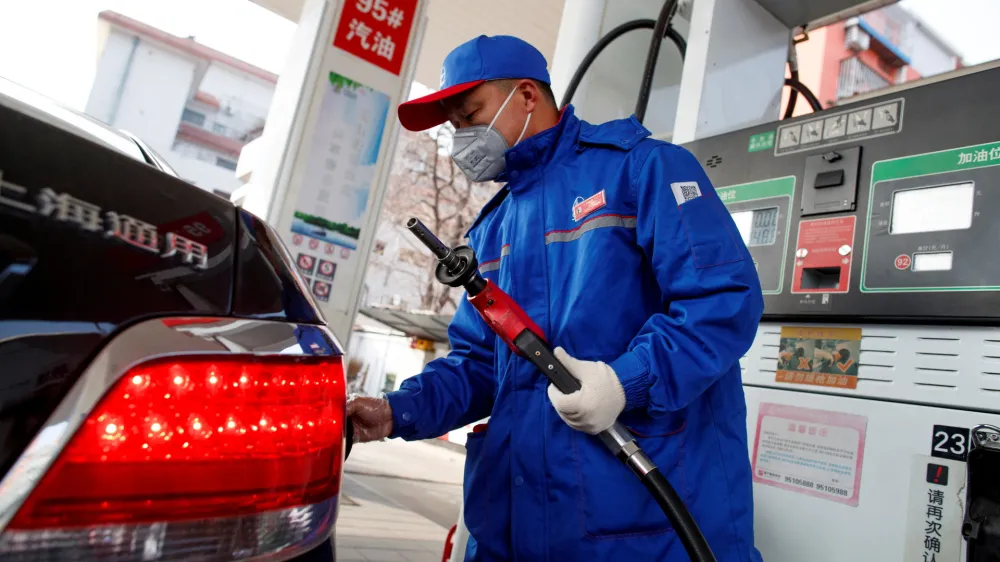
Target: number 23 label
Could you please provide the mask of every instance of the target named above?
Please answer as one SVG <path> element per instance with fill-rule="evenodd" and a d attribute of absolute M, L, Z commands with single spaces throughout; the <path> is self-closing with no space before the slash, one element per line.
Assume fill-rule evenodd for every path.
<path fill-rule="evenodd" d="M 933 430 L 931 448 L 931 455 L 935 457 L 944 458 L 960 461 L 966 461 L 968 453 L 969 433 L 969 429 L 965 428 L 939 425 L 934 425 Z"/>

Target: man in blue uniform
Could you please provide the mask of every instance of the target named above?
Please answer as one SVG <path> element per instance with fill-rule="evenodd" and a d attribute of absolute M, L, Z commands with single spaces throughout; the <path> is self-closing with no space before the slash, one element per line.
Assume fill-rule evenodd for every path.
<path fill-rule="evenodd" d="M 359 442 L 395 437 L 411 440 L 432 438 L 489 416 L 489 424 L 468 435 L 463 517 L 471 535 L 467 560 L 688 560 L 682 545 L 659 508 L 635 476 L 593 437 L 619 419 L 631 430 L 686 503 L 720 562 L 758 562 L 761 558 L 754 546 L 751 475 L 739 361 L 754 339 L 764 303 L 754 265 L 733 221 L 695 158 L 683 148 L 655 140 L 634 117 L 594 126 L 577 118 L 571 106 L 560 112 L 552 95 L 544 57 L 527 43 L 509 36 L 480 36 L 454 49 L 443 63 L 440 92 L 400 105 L 398 113 L 404 128 L 420 131 L 449 121 L 457 129 L 452 157 L 472 180 L 503 183 L 467 233 L 484 275 L 513 297 L 542 329 L 583 389 L 562 395 L 526 360 L 515 355 L 494 335 L 464 298 L 449 328 L 452 350 L 383 398 L 353 398 L 348 405 Z"/>

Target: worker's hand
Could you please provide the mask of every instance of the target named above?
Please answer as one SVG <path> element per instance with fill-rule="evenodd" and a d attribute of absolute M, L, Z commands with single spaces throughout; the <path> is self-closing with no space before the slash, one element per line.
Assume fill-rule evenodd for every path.
<path fill-rule="evenodd" d="M 393 427 L 392 409 L 388 401 L 381 398 L 368 397 L 356 395 L 352 395 L 348 400 L 346 406 L 346 412 L 348 417 L 352 418 L 354 429 L 354 443 L 359 443 L 383 440 L 391 434 Z"/>
<path fill-rule="evenodd" d="M 560 347 L 555 349 L 555 356 L 581 384 L 581 389 L 569 394 L 564 394 L 552 385 L 548 386 L 548 395 L 559 416 L 572 428 L 589 434 L 597 434 L 611 427 L 626 405 L 626 399 L 624 390 L 614 370 L 603 362 L 580 361 L 570 356 Z"/>

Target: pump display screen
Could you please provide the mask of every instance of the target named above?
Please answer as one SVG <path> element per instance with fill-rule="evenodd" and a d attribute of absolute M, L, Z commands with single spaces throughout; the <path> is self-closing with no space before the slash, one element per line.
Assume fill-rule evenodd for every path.
<path fill-rule="evenodd" d="M 731 213 L 746 246 L 762 246 L 774 244 L 777 237 L 779 211 L 776 207 Z"/>
<path fill-rule="evenodd" d="M 892 193 L 892 208 L 890 234 L 904 234 L 969 229 L 973 219 L 974 182 L 963 183 L 926 188 L 901 190 Z"/>

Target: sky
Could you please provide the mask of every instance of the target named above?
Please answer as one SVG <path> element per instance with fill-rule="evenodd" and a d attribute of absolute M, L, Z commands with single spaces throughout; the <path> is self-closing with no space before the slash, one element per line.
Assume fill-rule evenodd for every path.
<path fill-rule="evenodd" d="M 200 43 L 275 73 L 280 73 L 284 65 L 295 29 L 295 24 L 247 0 L 0 0 L 0 75 L 82 111 L 88 97 L 98 58 L 97 34 L 99 13 L 104 10 L 115 11 L 181 37 L 193 36 Z"/>
<path fill-rule="evenodd" d="M 294 24 L 246 0 L 0 0 L 0 75 L 76 109 L 83 109 L 90 91 L 97 60 L 97 14 L 103 10 L 112 10 L 182 37 L 192 35 L 201 43 L 280 75 L 295 29 Z M 903 0 L 900 4 L 920 18 L 963 55 L 967 66 L 1000 58 L 1000 42 L 994 39 L 1000 20 L 1000 0 Z"/>

